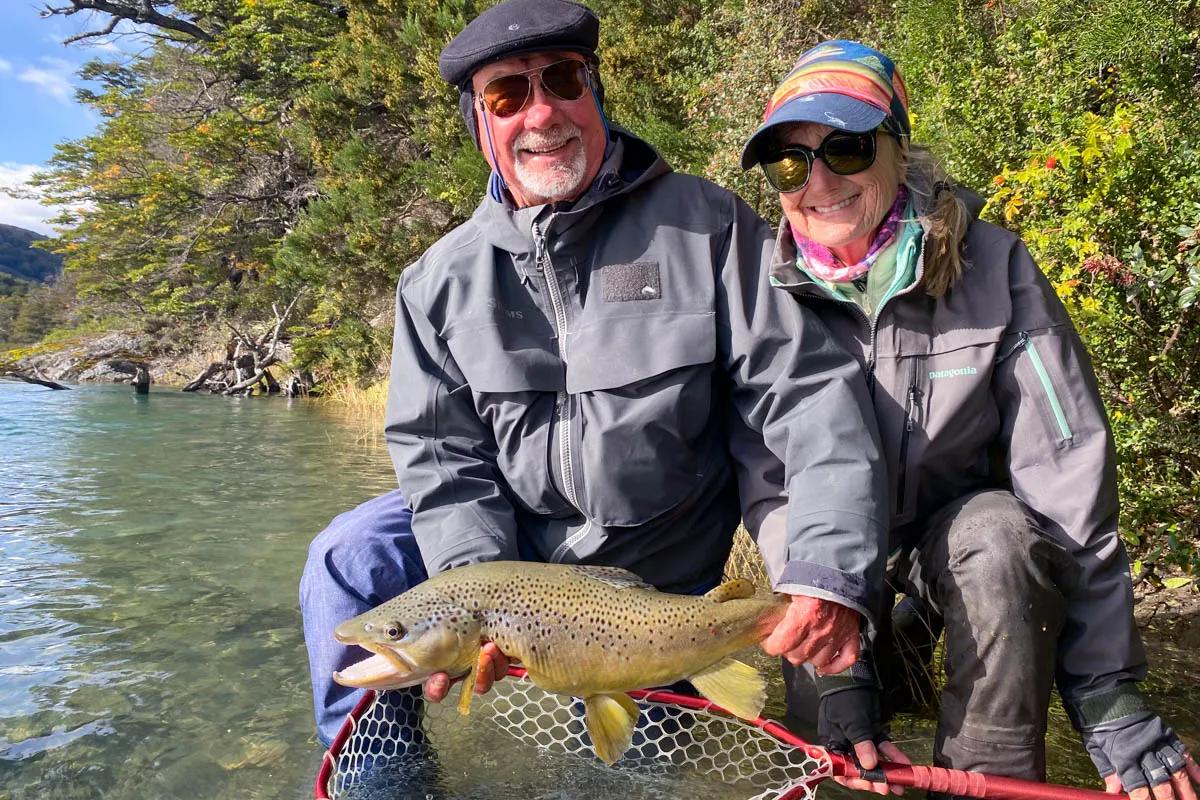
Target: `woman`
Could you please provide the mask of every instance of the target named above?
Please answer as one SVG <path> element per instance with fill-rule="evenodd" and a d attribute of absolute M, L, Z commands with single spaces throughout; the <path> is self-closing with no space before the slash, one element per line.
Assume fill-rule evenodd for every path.
<path fill-rule="evenodd" d="M 1044 736 L 1053 681 L 1109 790 L 1193 800 L 1200 771 L 1170 728 L 1146 706 L 1135 683 L 1145 676 L 1145 658 L 1133 620 L 1127 560 L 1117 532 L 1116 472 L 1112 440 L 1089 361 L 1064 309 L 1017 236 L 974 218 L 982 203 L 955 188 L 926 152 L 912 145 L 904 84 L 889 57 L 857 42 L 829 41 L 806 52 L 776 89 L 759 128 L 744 147 L 743 168 L 759 165 L 779 194 L 783 212 L 772 269 L 772 282 L 819 315 L 842 345 L 857 356 L 868 377 L 889 466 L 891 519 L 889 574 L 893 589 L 931 610 L 946 626 L 946 672 L 934 758 L 942 765 L 1043 780 Z M 866 661 L 844 675 L 816 678 L 820 728 L 828 740 L 845 745 L 882 737 L 877 682 Z M 893 636 L 885 629 L 876 638 L 876 662 L 889 663 Z M 791 672 L 788 689 L 798 698 L 805 675 Z"/>

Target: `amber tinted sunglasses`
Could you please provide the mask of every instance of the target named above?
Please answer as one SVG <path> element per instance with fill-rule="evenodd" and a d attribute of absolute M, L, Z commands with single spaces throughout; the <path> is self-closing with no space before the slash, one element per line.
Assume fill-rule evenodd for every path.
<path fill-rule="evenodd" d="M 533 93 L 533 79 L 537 78 L 546 92 L 560 99 L 568 101 L 578 100 L 589 86 L 587 65 L 582 61 L 574 59 L 565 59 L 550 64 L 492 79 L 483 88 L 480 100 L 487 110 L 497 117 L 510 117 L 520 112 L 527 104 Z"/>
<path fill-rule="evenodd" d="M 874 163 L 876 156 L 876 130 L 860 133 L 833 131 L 824 138 L 815 150 L 799 145 L 789 145 L 770 152 L 761 161 L 762 168 L 770 185 L 782 194 L 798 191 L 806 185 L 811 175 L 814 159 L 820 159 L 837 175 L 852 175 L 866 170 Z"/>

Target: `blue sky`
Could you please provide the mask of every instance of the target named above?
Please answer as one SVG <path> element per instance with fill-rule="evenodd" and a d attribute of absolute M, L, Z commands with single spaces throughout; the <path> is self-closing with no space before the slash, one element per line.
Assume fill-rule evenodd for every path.
<path fill-rule="evenodd" d="M 99 119 L 91 110 L 75 101 L 74 90 L 81 83 L 76 74 L 82 65 L 95 57 L 117 58 L 122 55 L 117 43 L 130 48 L 134 43 L 128 40 L 62 45 L 63 40 L 74 34 L 98 28 L 89 11 L 69 17 L 39 18 L 39 10 L 45 3 L 31 0 L 0 0 L 0 222 L 52 233 L 51 228 L 43 221 L 56 213 L 31 199 L 12 198 L 1 192 L 4 187 L 19 186 L 52 156 L 56 142 L 83 137 L 94 130 Z"/>

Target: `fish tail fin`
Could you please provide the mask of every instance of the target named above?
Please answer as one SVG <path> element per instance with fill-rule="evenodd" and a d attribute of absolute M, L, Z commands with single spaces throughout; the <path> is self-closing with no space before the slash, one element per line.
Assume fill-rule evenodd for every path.
<path fill-rule="evenodd" d="M 756 596 L 756 587 L 752 582 L 745 579 L 739 578 L 723 582 L 705 594 L 705 597 L 719 603 L 735 599 L 746 599 Z"/>
<path fill-rule="evenodd" d="M 756 669 L 732 658 L 727 658 L 688 678 L 693 685 L 702 695 L 734 714 L 745 719 L 753 719 L 759 716 L 766 699 L 766 687 L 764 679 Z"/>
<path fill-rule="evenodd" d="M 630 746 L 634 729 L 639 713 L 638 705 L 626 694 L 598 694 L 585 698 L 586 720 L 587 729 L 597 756 L 611 766 L 619 759 Z"/>

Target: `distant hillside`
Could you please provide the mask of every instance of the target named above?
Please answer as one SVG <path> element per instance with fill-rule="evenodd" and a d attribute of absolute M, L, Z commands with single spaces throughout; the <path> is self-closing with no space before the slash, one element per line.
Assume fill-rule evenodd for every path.
<path fill-rule="evenodd" d="M 62 270 L 62 259 L 58 255 L 31 247 L 32 242 L 48 237 L 33 231 L 10 225 L 0 224 L 0 273 L 4 273 L 28 280 L 46 282 L 57 276 Z"/>

